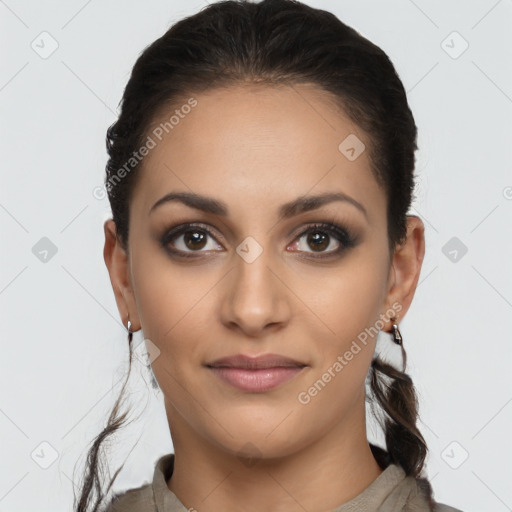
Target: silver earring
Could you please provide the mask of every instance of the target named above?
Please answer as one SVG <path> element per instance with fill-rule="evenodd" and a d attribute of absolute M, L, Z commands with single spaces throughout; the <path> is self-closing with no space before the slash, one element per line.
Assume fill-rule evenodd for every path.
<path fill-rule="evenodd" d="M 127 325 L 128 339 L 129 343 L 131 343 L 133 338 L 133 332 L 131 330 L 131 324 L 130 320 L 127 321 Z"/>
<path fill-rule="evenodd" d="M 393 341 L 398 345 L 402 345 L 403 340 L 397 324 L 395 323 L 394 322 L 392 326 L 393 330 Z M 395 318 L 392 318 L 393 322 L 395 321 Z"/>

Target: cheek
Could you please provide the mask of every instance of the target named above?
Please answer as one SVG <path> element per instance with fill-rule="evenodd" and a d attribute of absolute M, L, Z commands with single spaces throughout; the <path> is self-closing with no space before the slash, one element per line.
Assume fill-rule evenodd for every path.
<path fill-rule="evenodd" d="M 205 340 L 211 339 L 214 314 L 212 307 L 212 299 L 215 287 L 221 285 L 220 276 L 206 265 L 178 265 L 170 261 L 164 252 L 148 248 L 144 250 L 141 245 L 138 254 L 134 254 L 133 261 L 134 286 L 138 311 L 145 338 L 151 340 L 160 350 L 158 357 L 152 362 L 155 376 L 166 395 L 175 397 L 181 387 L 176 382 L 188 381 L 193 371 L 197 370 L 197 365 L 202 364 L 205 357 Z"/>
<path fill-rule="evenodd" d="M 324 415 L 326 424 L 330 424 L 353 407 L 361 403 L 361 398 L 364 394 L 364 386 L 373 355 L 377 339 L 375 325 L 381 311 L 382 300 L 385 296 L 386 271 L 381 262 L 375 261 L 373 265 L 369 265 L 369 261 L 362 257 L 350 266 L 350 271 L 340 272 L 340 278 L 326 280 L 322 293 L 318 293 L 313 299 L 315 309 L 328 329 L 324 328 L 323 332 L 331 332 L 328 336 L 318 337 L 318 321 L 312 315 L 308 338 L 315 340 L 316 366 L 301 389 L 297 399 L 303 408 L 303 414 L 311 418 Z"/>
<path fill-rule="evenodd" d="M 325 334 L 322 340 L 337 350 L 341 350 L 369 326 L 373 326 L 379 317 L 386 294 L 388 270 L 382 257 L 376 257 L 375 254 L 382 254 L 382 251 L 374 251 L 367 247 L 353 254 L 336 269 L 323 270 L 319 269 L 308 272 L 303 271 L 294 286 L 298 296 L 302 298 L 312 314 L 306 316 L 311 329 L 310 335 L 311 339 L 318 339 L 318 332 Z"/>
<path fill-rule="evenodd" d="M 171 261 L 163 249 L 156 248 L 149 244 L 141 244 L 132 254 L 132 269 L 136 302 L 143 330 L 145 335 L 163 341 L 172 334 L 184 324 L 190 325 L 192 316 L 195 321 L 200 314 L 201 300 L 217 282 L 204 266 L 183 264 L 179 265 Z"/>

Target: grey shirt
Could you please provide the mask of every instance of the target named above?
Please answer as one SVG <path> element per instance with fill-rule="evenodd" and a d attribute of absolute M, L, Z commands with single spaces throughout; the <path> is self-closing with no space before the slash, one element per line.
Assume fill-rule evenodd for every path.
<path fill-rule="evenodd" d="M 402 468 L 398 465 L 390 464 L 372 483 L 357 496 L 332 510 L 332 512 L 429 512 L 430 508 L 420 489 L 417 480 L 411 476 L 407 476 Z M 172 474 L 174 463 L 174 454 L 168 454 L 159 458 L 155 466 L 153 481 L 140 487 L 123 492 L 114 496 L 106 512 L 188 512 L 194 508 L 187 509 L 172 491 L 168 488 L 167 483 Z M 436 502 L 434 512 L 463 512 L 457 509 Z"/>

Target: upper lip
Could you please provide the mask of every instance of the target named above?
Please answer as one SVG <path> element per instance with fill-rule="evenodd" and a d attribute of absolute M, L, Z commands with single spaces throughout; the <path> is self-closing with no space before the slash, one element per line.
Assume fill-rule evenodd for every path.
<path fill-rule="evenodd" d="M 209 367 L 226 367 L 248 369 L 259 369 L 279 367 L 303 367 L 307 365 L 303 363 L 291 358 L 276 354 L 267 354 L 255 357 L 242 354 L 236 354 L 238 355 L 229 356 L 214 360 L 206 365 Z"/>

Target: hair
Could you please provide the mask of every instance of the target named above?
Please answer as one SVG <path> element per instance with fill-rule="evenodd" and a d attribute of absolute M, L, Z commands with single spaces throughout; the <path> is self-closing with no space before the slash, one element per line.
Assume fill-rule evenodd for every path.
<path fill-rule="evenodd" d="M 311 7 L 295 0 L 264 0 L 258 3 L 240 0 L 219 1 L 176 23 L 142 52 L 135 63 L 121 101 L 119 118 L 107 129 L 106 142 L 108 154 L 105 181 L 119 243 L 127 250 L 129 242 L 129 205 L 143 162 L 137 162 L 120 180 L 118 172 L 144 144 L 152 124 L 164 112 L 200 92 L 244 84 L 258 84 L 269 86 L 308 84 L 328 92 L 335 102 L 349 118 L 369 136 L 372 173 L 386 194 L 388 242 L 391 253 L 406 240 L 408 211 L 413 195 L 417 130 L 404 88 L 393 65 L 385 52 L 329 12 Z M 385 418 L 381 423 L 385 436 L 386 450 L 370 443 L 373 454 L 382 468 L 392 463 L 400 465 L 407 475 L 416 478 L 431 507 L 434 503 L 431 485 L 421 474 L 427 453 L 426 442 L 417 427 L 418 401 L 411 377 L 405 372 L 406 355 L 402 345 L 403 369 L 399 370 L 377 357 L 373 359 L 368 376 L 373 401 L 377 401 Z M 127 413 L 120 414 L 119 407 L 126 381 L 106 425 L 90 447 L 78 504 L 75 497 L 76 512 L 96 511 L 104 498 L 99 471 L 99 451 L 103 442 L 123 427 Z M 128 379 L 132 364 L 132 342 L 129 334 L 129 360 Z M 124 463 L 116 472 L 105 491 L 110 489 Z M 93 490 L 98 494 L 93 504 Z"/>

